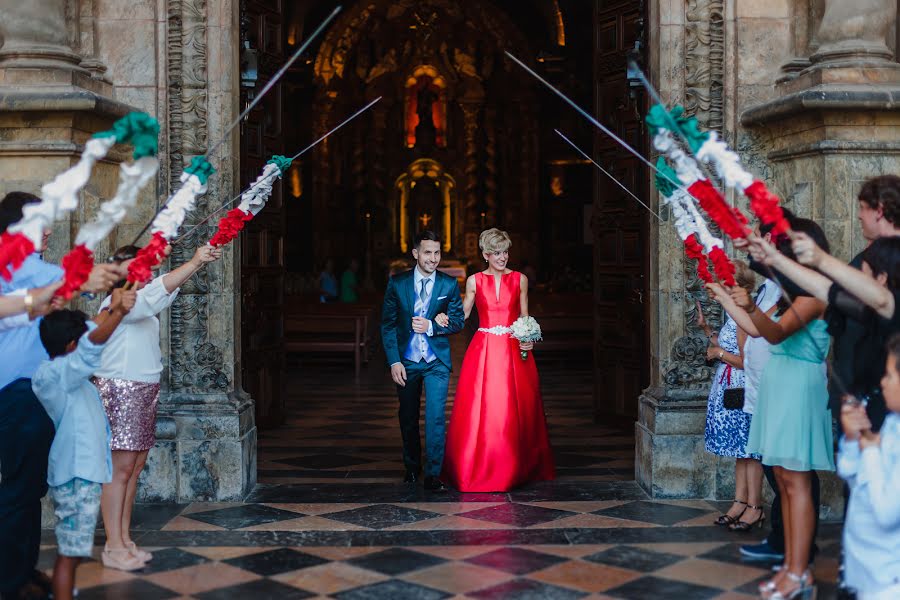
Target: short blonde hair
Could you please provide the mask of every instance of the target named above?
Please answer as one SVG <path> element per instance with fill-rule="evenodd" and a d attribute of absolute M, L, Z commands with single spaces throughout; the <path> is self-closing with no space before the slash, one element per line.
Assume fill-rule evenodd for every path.
<path fill-rule="evenodd" d="M 503 252 L 508 250 L 511 245 L 511 239 L 507 233 L 497 228 L 492 228 L 482 232 L 479 239 L 479 246 L 482 252 L 488 253 Z"/>
<path fill-rule="evenodd" d="M 738 285 L 746 290 L 751 294 L 755 291 L 756 283 L 756 276 L 747 263 L 741 260 L 734 260 L 735 270 L 735 279 Z"/>

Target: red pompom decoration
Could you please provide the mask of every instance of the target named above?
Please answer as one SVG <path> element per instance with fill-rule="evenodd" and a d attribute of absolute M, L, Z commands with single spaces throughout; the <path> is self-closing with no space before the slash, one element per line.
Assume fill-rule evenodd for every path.
<path fill-rule="evenodd" d="M 250 221 L 253 217 L 253 213 L 246 213 L 238 208 L 229 211 L 226 216 L 220 219 L 218 230 L 208 243 L 214 247 L 220 247 L 228 243 L 237 237 L 244 227 L 246 222 Z"/>
<path fill-rule="evenodd" d="M 780 199 L 769 191 L 763 182 L 756 180 L 744 190 L 744 194 L 749 198 L 751 209 L 763 224 L 773 225 L 772 234 L 776 239 L 790 231 L 790 226 L 780 206 Z"/>
<path fill-rule="evenodd" d="M 739 210 L 728 205 L 717 189 L 706 179 L 700 179 L 692 184 L 687 191 L 697 199 L 703 209 L 723 232 L 733 239 L 741 239 L 746 238 L 747 234 L 746 226 L 748 221 Z"/>
<path fill-rule="evenodd" d="M 733 287 L 737 284 L 734 277 L 735 273 L 735 268 L 728 257 L 725 253 L 722 248 L 716 247 L 709 253 L 709 257 L 713 264 L 714 269 L 718 278 L 728 287 Z"/>
<path fill-rule="evenodd" d="M 89 277 L 94 265 L 94 257 L 93 252 L 84 245 L 82 244 L 76 246 L 67 254 L 62 258 L 62 264 L 64 271 L 64 284 L 57 290 L 56 295 L 64 298 L 67 300 L 82 287 Z"/>
<path fill-rule="evenodd" d="M 161 263 L 165 255 L 165 250 L 169 243 L 161 232 L 155 232 L 151 238 L 150 242 L 138 252 L 136 256 L 129 265 L 128 270 L 128 281 L 132 283 L 143 283 L 149 281 L 152 276 L 152 269 Z"/>
<path fill-rule="evenodd" d="M 715 280 L 709 270 L 707 259 L 702 246 L 697 239 L 695 234 L 692 234 L 684 240 L 686 255 L 697 262 L 697 273 L 699 278 L 706 283 L 711 283 Z"/>
<path fill-rule="evenodd" d="M 13 272 L 20 268 L 25 259 L 35 251 L 34 243 L 26 236 L 22 233 L 12 233 L 4 232 L 0 237 L 0 275 L 7 281 L 11 280 Z"/>

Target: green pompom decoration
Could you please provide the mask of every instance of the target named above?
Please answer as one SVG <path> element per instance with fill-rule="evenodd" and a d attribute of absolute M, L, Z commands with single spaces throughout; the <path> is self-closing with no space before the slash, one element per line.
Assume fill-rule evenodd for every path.
<path fill-rule="evenodd" d="M 93 138 L 114 137 L 118 143 L 126 143 L 134 146 L 133 158 L 137 160 L 147 156 L 156 156 L 158 152 L 158 139 L 160 128 L 157 120 L 146 113 L 140 112 L 132 112 L 113 123 L 112 129 L 94 134 Z"/>
<path fill-rule="evenodd" d="M 651 135 L 656 135 L 659 129 L 665 129 L 671 131 L 677 136 L 685 138 L 691 151 L 696 153 L 708 138 L 708 133 L 701 131 L 695 117 L 684 117 L 684 108 L 680 105 L 676 105 L 670 112 L 662 105 L 654 105 L 647 114 L 646 121 L 651 131 Z"/>
<path fill-rule="evenodd" d="M 659 157 L 657 163 L 657 172 L 655 176 L 655 181 L 656 187 L 661 194 L 666 197 L 670 197 L 677 188 L 676 183 L 674 183 L 679 181 L 676 173 L 668 164 L 663 157 Z"/>
<path fill-rule="evenodd" d="M 210 176 L 215 173 L 215 168 L 208 162 L 204 156 L 197 156 L 193 157 L 189 166 L 184 169 L 185 172 L 196 176 L 202 184 L 206 184 Z"/>
<path fill-rule="evenodd" d="M 292 159 L 286 157 L 281 155 L 273 155 L 266 164 L 272 164 L 276 165 L 279 169 L 282 175 L 289 169 L 292 163 Z"/>

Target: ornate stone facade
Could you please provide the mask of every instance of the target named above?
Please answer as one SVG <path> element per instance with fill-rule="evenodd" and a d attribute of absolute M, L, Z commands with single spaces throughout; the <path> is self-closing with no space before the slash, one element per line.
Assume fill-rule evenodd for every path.
<path fill-rule="evenodd" d="M 889 0 L 857 2 L 850 20 L 840 0 L 688 0 L 681 2 L 650 0 L 646 4 L 650 73 L 667 101 L 681 103 L 735 146 L 754 173 L 766 179 L 798 213 L 820 219 L 839 254 L 847 257 L 862 245 L 855 227 L 855 192 L 864 177 L 900 170 L 896 101 L 900 79 L 887 34 L 897 14 Z M 0 192 L 16 189 L 34 190 L 77 158 L 85 138 L 133 107 L 151 112 L 163 122 L 161 171 L 158 185 L 100 253 L 129 242 L 177 185 L 184 163 L 219 138 L 238 111 L 238 0 L 139 0 L 123 5 L 92 0 L 0 0 Z M 326 211 L 344 177 L 367 208 L 391 204 L 385 175 L 401 173 L 411 161 L 381 150 L 395 144 L 388 124 L 402 118 L 403 105 L 391 90 L 402 87 L 413 46 L 385 47 L 368 56 L 359 42 L 366 34 L 417 14 L 421 50 L 451 81 L 455 144 L 444 162 L 455 165 L 461 205 L 468 208 L 459 246 L 472 248 L 481 217 L 508 220 L 537 213 L 541 145 L 532 124 L 539 119 L 534 89 L 524 85 L 496 97 L 487 82 L 499 72 L 501 82 L 513 81 L 497 47 L 442 46 L 434 41 L 455 36 L 430 15 L 440 13 L 448 23 L 478 22 L 483 34 L 478 40 L 508 39 L 513 47 L 530 53 L 529 40 L 506 27 L 491 5 L 444 0 L 385 2 L 374 0 L 346 11 L 314 61 L 319 80 L 313 130 L 319 136 L 367 99 L 387 95 L 348 139 L 368 138 L 370 162 L 362 169 L 358 149 L 347 174 L 342 171 L 340 139 L 326 140 L 310 156 L 316 209 Z M 163 323 L 165 374 L 157 444 L 141 485 L 141 498 L 159 501 L 239 499 L 255 482 L 256 431 L 251 400 L 240 389 L 240 244 L 228 249 L 225 259 L 191 281 Z M 704 341 L 696 328 L 696 300 L 714 320 L 718 317 L 686 261 L 660 259 L 683 252 L 671 225 L 650 226 L 651 384 L 641 399 L 636 472 L 639 480 L 654 496 L 730 497 L 730 462 L 717 460 L 703 451 L 703 426 L 710 369 L 703 359 Z M 101 167 L 86 190 L 82 210 L 58 226 L 50 254 L 57 258 L 67 249 L 78 226 L 114 188 L 121 151 Z M 198 220 L 235 193 L 240 152 L 234 138 L 212 158 L 219 171 L 193 219 Z M 203 225 L 176 247 L 172 261 L 182 262 L 211 232 Z M 371 221 L 373 243 L 390 252 L 396 235 L 391 225 Z M 537 225 L 525 220 L 519 234 L 528 237 Z"/>
<path fill-rule="evenodd" d="M 144 193 L 138 207 L 97 252 L 101 258 L 132 239 L 178 185 L 183 167 L 191 157 L 205 152 L 210 139 L 220 139 L 237 106 L 234 94 L 236 75 L 232 46 L 236 38 L 236 3 L 226 2 L 209 3 L 205 0 L 170 0 L 161 4 L 145 0 L 130 3 L 128 9 L 91 0 L 43 0 L 25 3 L 4 0 L 0 5 L 3 40 L 0 50 L 0 127 L 5 131 L 0 148 L 0 193 L 19 188 L 32 191 L 77 160 L 85 139 L 130 110 L 141 109 L 158 117 L 162 124 L 159 186 Z M 172 309 L 161 317 L 165 367 L 158 427 L 159 444 L 152 450 L 139 492 L 142 499 L 155 501 L 238 500 L 255 484 L 255 436 L 252 403 L 240 389 L 235 347 L 240 338 L 234 334 L 239 312 L 233 248 L 225 259 L 196 275 L 184 288 Z M 118 177 L 117 161 L 126 159 L 125 149 L 116 149 L 95 171 L 79 211 L 55 229 L 49 257 L 58 258 L 70 247 L 81 223 L 93 215 L 101 198 L 112 196 Z M 235 145 L 226 143 L 212 161 L 219 171 L 191 219 L 196 222 L 234 192 Z M 181 264 L 210 236 L 210 227 L 200 227 L 173 249 L 172 263 Z"/>

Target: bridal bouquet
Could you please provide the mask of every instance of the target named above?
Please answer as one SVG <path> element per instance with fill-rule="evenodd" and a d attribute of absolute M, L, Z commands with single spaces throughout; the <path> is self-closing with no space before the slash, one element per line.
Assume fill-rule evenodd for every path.
<path fill-rule="evenodd" d="M 542 340 L 542 334 L 540 326 L 536 320 L 530 316 L 522 316 L 517 319 L 510 327 L 512 337 L 520 342 L 530 343 Z M 527 351 L 522 350 L 521 354 L 522 361 L 527 360 Z"/>

